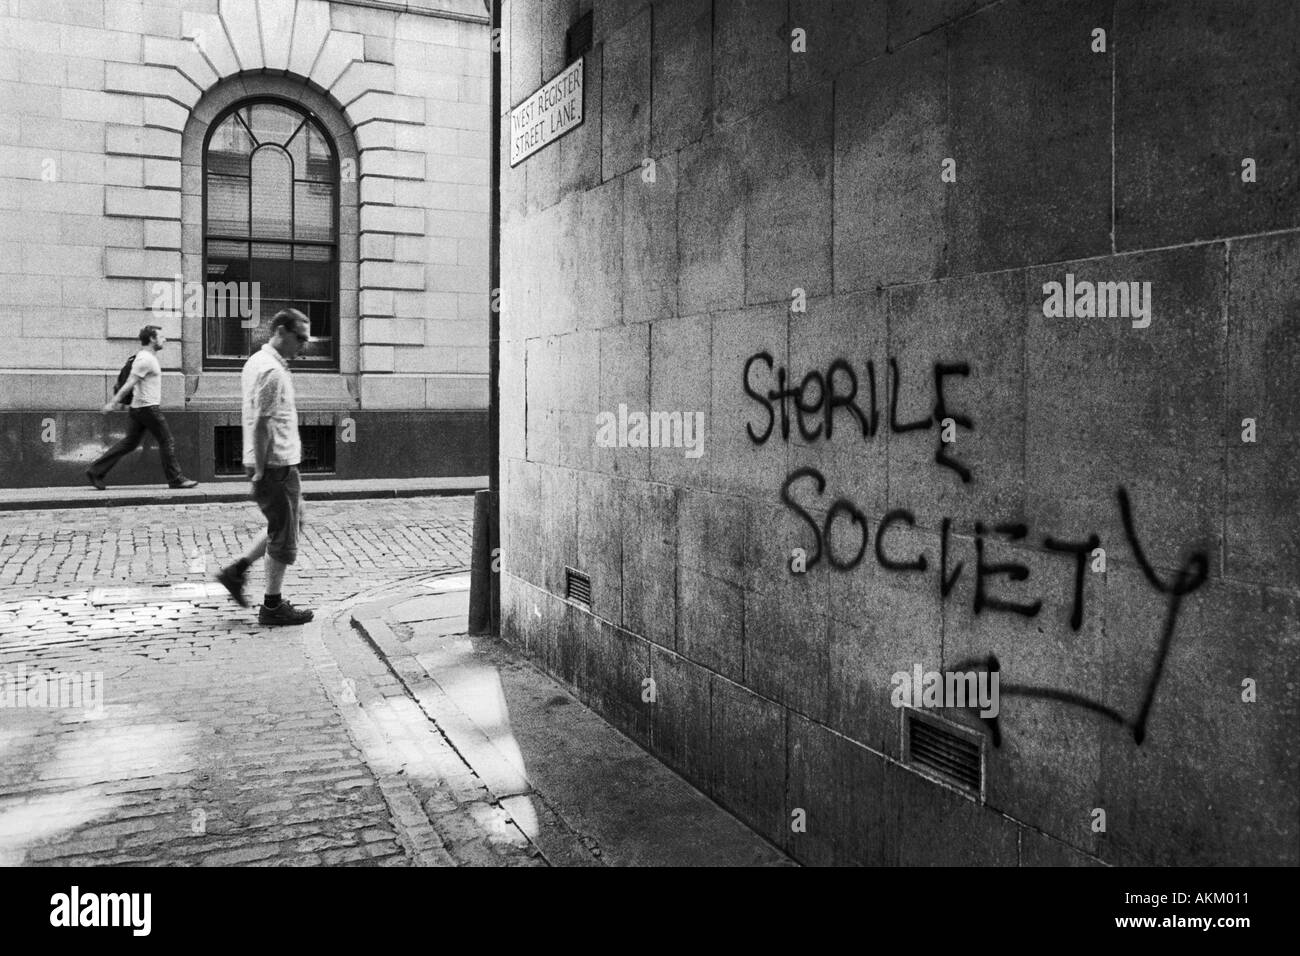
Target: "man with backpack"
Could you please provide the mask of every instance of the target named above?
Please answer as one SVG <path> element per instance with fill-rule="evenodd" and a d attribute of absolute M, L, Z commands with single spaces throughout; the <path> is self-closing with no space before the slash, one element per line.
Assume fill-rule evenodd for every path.
<path fill-rule="evenodd" d="M 86 474 L 92 485 L 99 490 L 105 490 L 104 477 L 119 460 L 137 447 L 146 432 L 153 435 L 158 445 L 166 478 L 170 487 L 180 489 L 197 487 L 198 482 L 184 477 L 176 457 L 174 442 L 165 418 L 160 410 L 162 393 L 162 369 L 155 355 L 167 344 L 159 326 L 147 325 L 140 330 L 139 336 L 142 347 L 128 367 L 124 366 L 117 383 L 117 390 L 113 397 L 101 410 L 105 415 L 129 401 L 129 422 L 126 435 L 89 467 Z"/>

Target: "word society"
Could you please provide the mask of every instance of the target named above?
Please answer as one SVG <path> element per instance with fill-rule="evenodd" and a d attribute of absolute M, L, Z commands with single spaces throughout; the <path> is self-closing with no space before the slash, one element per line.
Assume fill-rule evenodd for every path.
<path fill-rule="evenodd" d="M 942 672 L 933 671 L 923 672 L 921 663 L 915 663 L 913 672 L 899 671 L 891 676 L 891 702 L 894 707 L 939 708 L 980 708 L 979 715 L 984 718 L 996 717 L 999 712 L 998 693 L 999 675 L 997 671 L 962 672 L 958 671 Z"/>
<path fill-rule="evenodd" d="M 20 665 L 17 672 L 0 671 L 0 708 L 81 708 L 92 714 L 103 714 L 103 672 L 50 672 L 35 670 L 29 673 L 25 665 Z"/>
<path fill-rule="evenodd" d="M 616 447 L 655 448 L 666 447 L 683 448 L 686 458 L 700 458 L 703 453 L 704 431 L 704 414 L 700 412 L 628 411 L 627 404 L 619 404 L 617 417 L 613 412 L 603 411 L 596 416 L 596 444 L 601 447 Z"/>
<path fill-rule="evenodd" d="M 1132 318 L 1132 328 L 1147 328 L 1151 323 L 1151 281 L 1105 282 L 1077 281 L 1072 273 L 1067 273 L 1064 284 L 1053 281 L 1045 283 L 1042 288 L 1044 296 L 1043 315 L 1049 318 Z"/>
<path fill-rule="evenodd" d="M 68 894 L 58 893 L 51 897 L 50 924 L 55 927 L 132 927 L 134 936 L 148 936 L 151 931 L 151 893 L 119 893 L 81 894 L 78 886 L 74 885 Z"/>

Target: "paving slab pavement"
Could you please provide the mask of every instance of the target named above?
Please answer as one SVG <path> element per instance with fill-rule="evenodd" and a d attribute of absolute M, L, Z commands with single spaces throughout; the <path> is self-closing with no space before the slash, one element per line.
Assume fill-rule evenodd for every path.
<path fill-rule="evenodd" d="M 553 865 L 726 866 L 796 865 L 789 858 L 625 736 L 501 640 L 465 634 L 468 611 L 468 574 L 449 574 L 427 581 L 428 594 L 418 592 L 356 607 L 350 617 L 397 673 L 419 705 L 509 813 L 514 822 Z"/>

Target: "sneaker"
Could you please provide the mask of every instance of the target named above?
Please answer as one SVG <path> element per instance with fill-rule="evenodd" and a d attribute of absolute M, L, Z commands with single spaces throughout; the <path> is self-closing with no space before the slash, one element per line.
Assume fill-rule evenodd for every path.
<path fill-rule="evenodd" d="M 196 487 L 199 483 L 195 480 L 189 479 L 181 479 L 181 480 L 169 483 L 169 487 L 175 489 L 188 489 Z"/>
<path fill-rule="evenodd" d="M 232 598 L 242 607 L 246 608 L 250 605 L 244 592 L 244 588 L 246 581 L 246 574 L 238 574 L 231 566 L 221 569 L 215 579 L 228 590 Z"/>
<path fill-rule="evenodd" d="M 91 484 L 98 490 L 106 490 L 107 486 L 106 485 L 101 477 L 88 470 L 85 473 Z"/>
<path fill-rule="evenodd" d="M 263 604 L 259 606 L 258 623 L 262 625 L 298 625 L 306 623 L 312 620 L 315 612 L 307 609 L 299 609 L 292 606 L 289 602 L 281 600 L 280 604 L 273 608 L 268 608 Z"/>

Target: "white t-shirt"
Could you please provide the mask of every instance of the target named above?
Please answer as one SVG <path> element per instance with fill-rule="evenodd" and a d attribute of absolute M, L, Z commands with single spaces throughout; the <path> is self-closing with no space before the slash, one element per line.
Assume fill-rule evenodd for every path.
<path fill-rule="evenodd" d="M 141 376 L 134 386 L 131 407 L 160 406 L 162 394 L 162 371 L 153 349 L 147 346 L 138 353 L 132 367 L 132 376 Z"/>
<path fill-rule="evenodd" d="M 287 363 L 268 342 L 247 360 L 241 375 L 242 395 L 243 465 L 255 467 L 256 461 L 253 444 L 258 419 L 269 419 L 270 450 L 265 464 L 269 467 L 297 466 L 302 459 L 293 384 Z"/>

